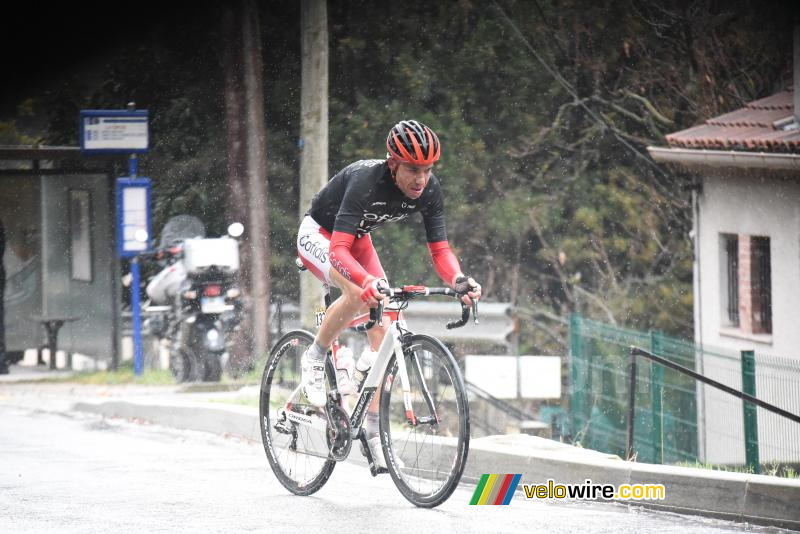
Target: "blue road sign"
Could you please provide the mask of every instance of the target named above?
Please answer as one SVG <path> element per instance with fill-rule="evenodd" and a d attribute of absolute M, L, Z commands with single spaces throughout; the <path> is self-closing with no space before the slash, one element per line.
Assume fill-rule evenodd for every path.
<path fill-rule="evenodd" d="M 80 110 L 80 143 L 82 154 L 121 154 L 146 153 L 149 148 L 148 110 Z"/>

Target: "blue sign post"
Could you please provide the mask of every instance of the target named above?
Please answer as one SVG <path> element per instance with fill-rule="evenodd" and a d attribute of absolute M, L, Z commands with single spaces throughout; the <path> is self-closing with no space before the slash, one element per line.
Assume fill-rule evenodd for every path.
<path fill-rule="evenodd" d="M 138 163 L 137 154 L 148 152 L 149 145 L 148 111 L 136 110 L 134 103 L 128 103 L 128 110 L 81 110 L 80 117 L 81 152 L 85 154 L 129 154 L 129 172 L 127 177 L 117 178 L 117 248 L 120 258 L 130 258 L 132 322 L 134 353 L 134 370 L 136 375 L 141 375 L 143 370 L 141 330 L 140 277 L 138 254 L 148 251 L 151 234 L 151 221 L 150 206 L 151 186 L 149 178 L 138 177 Z"/>
<path fill-rule="evenodd" d="M 151 191 L 151 184 L 148 178 L 136 177 L 136 157 L 132 155 L 129 164 L 129 177 L 117 178 L 117 214 L 118 250 L 121 258 L 130 258 L 131 286 L 132 328 L 134 352 L 134 370 L 136 375 L 142 375 L 143 362 L 141 334 L 140 273 L 138 254 L 147 251 L 151 233 L 150 199 Z"/>

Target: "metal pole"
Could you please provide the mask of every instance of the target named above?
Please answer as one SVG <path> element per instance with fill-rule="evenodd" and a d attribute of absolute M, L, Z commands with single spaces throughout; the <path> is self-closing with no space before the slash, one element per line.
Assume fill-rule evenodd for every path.
<path fill-rule="evenodd" d="M 753 471 L 756 475 L 760 473 L 759 445 L 757 415 L 757 407 L 751 403 L 743 402 L 743 418 L 744 430 L 746 463 Z M 756 392 L 755 367 L 754 351 L 750 350 L 741 351 L 742 392 L 755 398 Z"/>
<path fill-rule="evenodd" d="M 655 365 L 650 365 L 651 401 L 652 428 L 650 435 L 650 440 L 653 446 L 653 463 L 663 463 L 663 451 L 662 447 L 663 437 L 662 431 L 663 427 L 663 407 L 662 403 L 663 391 L 663 367 Z M 663 334 L 657 331 L 650 331 L 650 337 L 651 351 L 656 354 L 663 353 L 662 341 L 663 339 Z"/>
<path fill-rule="evenodd" d="M 629 357 L 629 396 L 627 420 L 627 442 L 626 459 L 630 460 L 634 454 L 634 431 L 635 409 L 636 381 L 636 353 L 632 350 Z"/>
<path fill-rule="evenodd" d="M 133 257 L 130 264 L 132 277 L 131 290 L 132 322 L 134 353 L 134 371 L 137 376 L 142 374 L 143 366 L 141 334 L 140 298 L 139 294 L 140 278 L 139 262 L 137 257 Z"/>
<path fill-rule="evenodd" d="M 664 371 L 663 367 L 650 364 L 651 400 L 652 420 L 653 428 L 651 434 L 651 441 L 653 445 L 654 463 L 664 463 L 663 436 L 663 429 L 664 425 L 663 416 L 663 399 Z"/>
<path fill-rule="evenodd" d="M 570 316 L 569 330 L 570 348 L 569 354 L 571 379 L 570 388 L 570 411 L 571 427 L 570 432 L 574 437 L 579 428 L 581 428 L 586 418 L 584 416 L 585 404 L 584 400 L 586 395 L 592 393 L 586 391 L 586 377 L 592 370 L 588 367 L 588 363 L 583 357 L 581 331 L 581 323 L 580 316 L 574 312 Z M 583 380 L 580 379 L 581 375 L 581 367 L 584 371 Z"/>
<path fill-rule="evenodd" d="M 141 376 L 143 369 L 142 342 L 141 335 L 141 320 L 140 289 L 140 272 L 138 258 L 134 256 L 130 263 L 132 277 L 131 288 L 132 328 L 134 355 L 134 375 Z M 138 171 L 138 159 L 135 153 L 129 156 L 129 178 L 136 178 Z M 135 103 L 131 101 L 128 105 L 128 111 L 135 111 Z"/>

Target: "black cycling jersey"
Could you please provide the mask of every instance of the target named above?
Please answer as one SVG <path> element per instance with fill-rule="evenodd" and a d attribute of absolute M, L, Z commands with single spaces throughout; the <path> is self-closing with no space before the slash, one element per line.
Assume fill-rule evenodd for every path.
<path fill-rule="evenodd" d="M 308 213 L 319 225 L 329 231 L 343 232 L 360 237 L 388 222 L 402 220 L 415 211 L 422 214 L 428 243 L 447 241 L 442 193 L 438 180 L 432 173 L 427 185 L 418 199 L 408 199 L 394 183 L 386 160 L 361 160 L 351 164 L 338 173 L 315 195 Z"/>

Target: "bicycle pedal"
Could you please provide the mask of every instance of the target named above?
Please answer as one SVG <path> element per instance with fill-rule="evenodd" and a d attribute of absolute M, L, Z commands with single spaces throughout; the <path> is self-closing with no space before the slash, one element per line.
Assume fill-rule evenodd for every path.
<path fill-rule="evenodd" d="M 386 474 L 389 472 L 388 469 L 380 467 L 374 467 L 374 466 L 370 468 L 370 472 L 373 477 L 375 477 L 381 474 Z"/>

